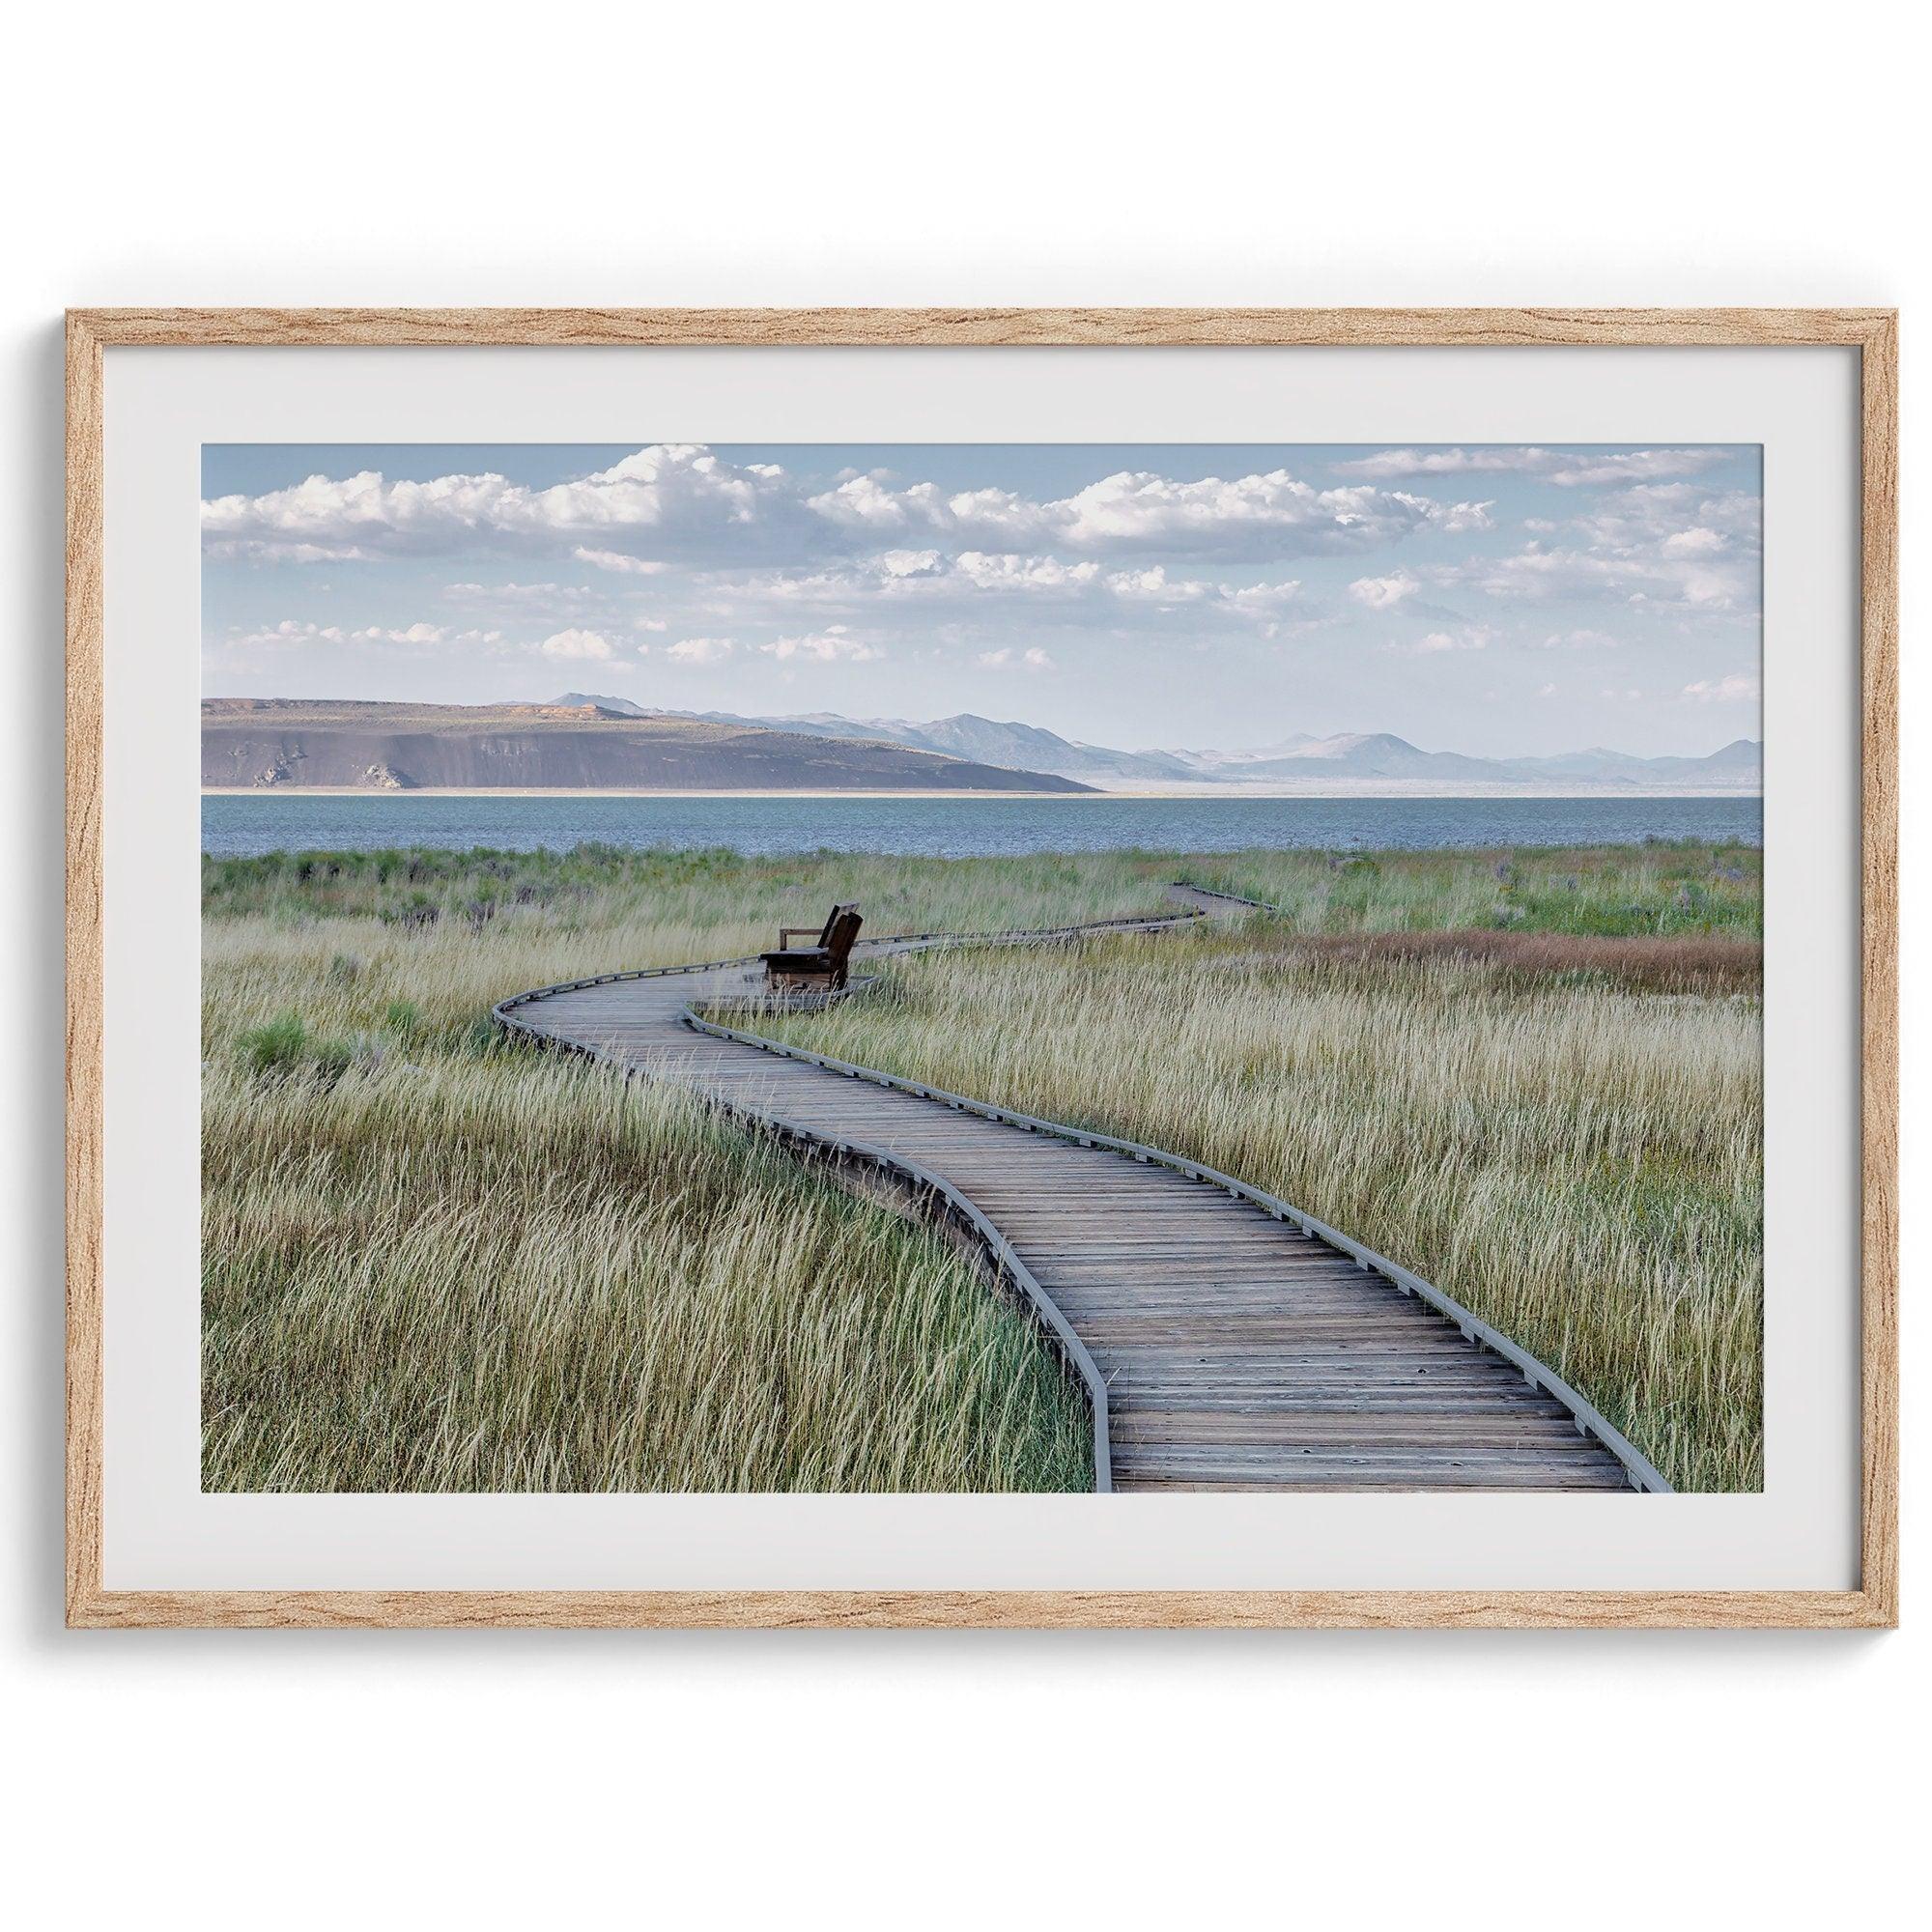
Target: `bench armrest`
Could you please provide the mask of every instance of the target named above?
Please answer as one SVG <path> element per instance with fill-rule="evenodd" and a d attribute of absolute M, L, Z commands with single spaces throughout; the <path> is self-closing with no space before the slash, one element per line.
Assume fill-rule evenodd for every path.
<path fill-rule="evenodd" d="M 796 934 L 810 935 L 815 939 L 820 929 L 819 927 L 798 928 L 781 926 L 780 931 L 780 951 L 788 947 L 791 937 Z"/>

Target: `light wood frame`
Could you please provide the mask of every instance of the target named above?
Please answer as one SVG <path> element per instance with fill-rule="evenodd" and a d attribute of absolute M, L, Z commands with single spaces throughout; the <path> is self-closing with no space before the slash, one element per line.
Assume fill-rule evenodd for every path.
<path fill-rule="evenodd" d="M 1885 1627 L 1897 1621 L 1897 314 L 1882 309 L 137 309 L 70 311 L 67 321 L 67 1620 L 74 1627 Z M 1852 1591 L 109 1591 L 102 1583 L 102 352 L 115 346 L 1273 345 L 1377 346 L 1840 346 L 1861 353 L 1862 565 L 1861 1582 Z"/>

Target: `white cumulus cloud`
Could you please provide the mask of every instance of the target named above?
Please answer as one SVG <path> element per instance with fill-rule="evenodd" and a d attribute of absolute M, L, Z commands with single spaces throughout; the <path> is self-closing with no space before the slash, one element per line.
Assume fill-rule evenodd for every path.
<path fill-rule="evenodd" d="M 1248 560 L 1364 551 L 1426 527 L 1452 532 L 1489 527 L 1486 503 L 1451 503 L 1358 482 L 1323 489 L 1281 469 L 1236 476 L 1178 477 L 1151 469 L 1120 470 L 1064 497 L 1044 498 L 995 487 L 949 493 L 927 480 L 901 484 L 879 473 L 852 476 L 816 493 L 777 465 L 730 463 L 700 444 L 662 444 L 641 448 L 604 469 L 539 489 L 490 471 L 393 479 L 372 469 L 335 478 L 319 472 L 284 490 L 215 497 L 202 503 L 203 543 L 215 557 L 298 561 L 503 552 L 555 555 L 617 574 L 656 574 L 673 561 L 683 565 L 839 557 L 886 549 L 889 569 L 917 574 L 930 539 L 957 551 L 1010 554 L 1055 551 L 1120 557 L 1152 554 Z"/>
<path fill-rule="evenodd" d="M 203 501 L 203 539 L 213 553 L 318 561 L 327 556 L 436 555 L 497 550 L 567 554 L 602 567 L 631 570 L 675 556 L 681 560 L 778 542 L 786 531 L 810 522 L 789 478 L 773 465 L 731 466 L 701 445 L 670 444 L 642 448 L 603 470 L 542 489 L 518 483 L 493 472 L 391 480 L 370 469 L 336 479 L 318 473 L 299 484 L 253 497 L 234 494 Z"/>
<path fill-rule="evenodd" d="M 1706 702 L 1754 700 L 1760 696 L 1760 680 L 1756 674 L 1739 671 L 1714 679 L 1699 680 L 1684 687 L 1681 696 L 1686 698 Z"/>
<path fill-rule="evenodd" d="M 954 572 L 961 581 L 979 589 L 1036 591 L 1078 590 L 1098 581 L 1101 566 L 1091 560 L 1068 564 L 1049 555 L 1030 555 L 966 551 L 954 558 Z"/>
<path fill-rule="evenodd" d="M 1585 627 L 1548 635 L 1541 640 L 1541 647 L 1548 649 L 1571 649 L 1616 648 L 1620 640 L 1605 631 Z"/>
<path fill-rule="evenodd" d="M 843 660 L 858 662 L 876 660 L 884 655 L 878 648 L 851 635 L 845 625 L 831 625 L 821 631 L 779 638 L 758 646 L 759 651 L 781 661 L 801 659 L 821 662 Z"/>
<path fill-rule="evenodd" d="M 1431 572 L 1434 581 L 1466 586 L 1495 599 L 1527 603 L 1596 601 L 1707 616 L 1756 611 L 1757 577 L 1754 560 L 1700 555 L 1668 554 L 1655 542 L 1621 547 L 1601 539 L 1593 543 L 1550 549 L 1535 543 L 1507 555 L 1473 557 L 1461 565 Z"/>
<path fill-rule="evenodd" d="M 1419 594 L 1423 587 L 1421 581 L 1406 571 L 1398 571 L 1387 576 L 1353 580 L 1349 586 L 1350 597 L 1374 609 L 1389 609 Z"/>
<path fill-rule="evenodd" d="M 1273 637 L 1290 619 L 1300 625 L 1320 615 L 1297 579 L 1236 585 L 1171 572 L 1162 563 L 1108 572 L 1095 558 L 1071 561 L 1046 554 L 966 551 L 950 557 L 935 550 L 894 552 L 848 565 L 808 573 L 754 574 L 717 587 L 713 605 L 721 615 L 741 616 L 801 604 L 857 616 L 884 605 L 918 606 L 922 622 L 992 618 L 1006 606 L 1026 607 L 1031 620 L 1115 628 L 1125 622 L 1157 628 L 1179 619 L 1234 620 Z"/>
<path fill-rule="evenodd" d="M 668 567 L 664 561 L 634 556 L 613 551 L 578 546 L 572 550 L 572 558 L 587 565 L 620 574 L 652 575 L 661 573 Z"/>
<path fill-rule="evenodd" d="M 230 648 L 318 643 L 336 645 L 386 645 L 424 648 L 446 646 L 491 646 L 504 641 L 500 630 L 456 629 L 420 620 L 405 626 L 346 626 L 285 618 L 274 625 L 244 631 L 233 631 L 221 641 Z"/>
<path fill-rule="evenodd" d="M 1643 450 L 1559 451 L 1534 446 L 1391 448 L 1335 466 L 1337 472 L 1371 479 L 1483 473 L 1525 473 L 1562 487 L 1603 485 L 1696 474 L 1722 460 L 1725 452 L 1716 448 L 1681 448 Z"/>
<path fill-rule="evenodd" d="M 618 646 L 600 632 L 572 628 L 554 633 L 534 646 L 542 655 L 554 660 L 585 660 L 608 661 L 616 657 Z"/>
<path fill-rule="evenodd" d="M 1428 526 L 1452 531 L 1488 527 L 1487 504 L 1437 504 L 1430 498 L 1358 485 L 1322 489 L 1279 469 L 1236 477 L 1178 478 L 1151 470 L 1120 470 L 1062 498 L 1041 499 L 991 487 L 947 495 L 928 482 L 895 489 L 874 476 L 852 477 L 809 502 L 828 522 L 872 534 L 938 534 L 968 549 L 1004 555 L 1056 548 L 1103 555 L 1151 554 L 1237 560 L 1360 551 Z"/>

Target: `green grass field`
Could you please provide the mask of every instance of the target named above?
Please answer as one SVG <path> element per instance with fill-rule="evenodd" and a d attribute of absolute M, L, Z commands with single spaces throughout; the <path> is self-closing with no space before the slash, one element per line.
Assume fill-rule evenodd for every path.
<path fill-rule="evenodd" d="M 1561 852 L 1058 856 L 960 861 L 616 852 L 298 854 L 204 863 L 205 1480 L 215 1489 L 1085 1489 L 1085 1403 L 1038 1336 L 942 1240 L 683 1103 L 500 1042 L 486 1016 L 504 994 L 563 977 L 753 952 L 836 897 L 862 903 L 868 930 L 996 930 L 1153 910 L 1177 875 L 1274 901 L 1283 914 L 1154 939 L 902 959 L 875 995 L 781 1030 L 824 1049 L 1201 1156 L 1275 1190 L 1442 1284 L 1576 1380 L 1683 1488 L 1753 1488 L 1761 1473 L 1757 852 L 1673 844 Z"/>
<path fill-rule="evenodd" d="M 1293 929 L 1304 932 L 1492 930 L 1618 938 L 1762 940 L 1762 853 L 1756 847 L 1655 841 L 1636 846 L 1404 853 L 1249 852 L 1190 860 L 1188 875 L 1195 883 L 1273 903 Z"/>

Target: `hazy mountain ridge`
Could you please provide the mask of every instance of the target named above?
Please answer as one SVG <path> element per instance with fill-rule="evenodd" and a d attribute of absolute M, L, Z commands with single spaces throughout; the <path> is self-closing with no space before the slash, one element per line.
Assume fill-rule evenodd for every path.
<path fill-rule="evenodd" d="M 1296 732 L 1259 749 L 1230 751 L 1147 750 L 1128 752 L 1069 740 L 1044 727 L 964 713 L 937 721 L 856 720 L 822 712 L 791 717 L 742 717 L 731 713 L 651 713 L 873 744 L 883 742 L 996 766 L 1021 767 L 1101 786 L 1140 787 L 1173 782 L 1218 785 L 1333 781 L 1455 783 L 1511 786 L 1554 782 L 1650 787 L 1685 784 L 1753 791 L 1761 786 L 1761 744 L 1741 738 L 1705 756 L 1642 756 L 1601 748 L 1551 755 L 1498 758 L 1420 748 L 1391 733 L 1353 733 L 1319 738 Z M 613 707 L 630 701 L 596 697 L 585 701 Z"/>
<path fill-rule="evenodd" d="M 1348 734 L 1306 742 L 1277 756 L 1204 753 L 1198 768 L 1202 777 L 1241 783 L 1275 779 L 1319 779 L 1322 777 L 1519 784 L 1556 781 L 1612 785 L 1654 786 L 1674 783 L 1753 790 L 1761 785 L 1762 746 L 1741 738 L 1704 756 L 1643 756 L 1599 748 L 1555 755 L 1493 758 L 1448 752 L 1427 752 L 1390 733 Z"/>
<path fill-rule="evenodd" d="M 631 717 L 604 698 L 572 704 L 456 705 L 216 698 L 202 705 L 202 785 L 211 787 L 361 789 L 721 790 L 893 790 L 1083 792 L 1092 788 L 1063 775 L 999 767 L 901 746 L 652 714 Z"/>
<path fill-rule="evenodd" d="M 548 701 L 551 706 L 565 708 L 593 707 L 624 716 L 642 717 L 652 715 L 648 709 L 626 697 L 569 692 Z"/>
<path fill-rule="evenodd" d="M 667 710 L 644 712 L 639 706 L 634 714 L 760 728 L 865 743 L 882 743 L 986 764 L 1032 770 L 1094 782 L 1122 778 L 1149 781 L 1196 777 L 1182 762 L 1164 753 L 1130 753 L 1070 741 L 1047 729 L 1014 721 L 1002 723 L 968 714 L 928 722 L 879 719 L 856 720 L 830 713 L 773 716 Z M 631 701 L 568 693 L 567 697 L 607 707 L 626 706 Z"/>

